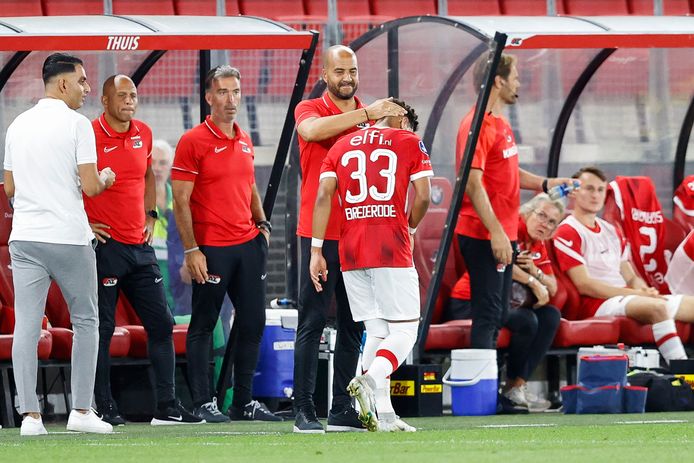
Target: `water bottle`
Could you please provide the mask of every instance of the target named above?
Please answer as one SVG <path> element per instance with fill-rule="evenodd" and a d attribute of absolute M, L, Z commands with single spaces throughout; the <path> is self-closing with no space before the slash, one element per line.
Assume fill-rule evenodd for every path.
<path fill-rule="evenodd" d="M 553 187 L 549 189 L 547 193 L 552 200 L 557 200 L 567 196 L 571 192 L 579 188 L 581 183 L 577 180 L 573 180 L 573 182 L 569 183 L 563 183 L 559 185 Z"/>
<path fill-rule="evenodd" d="M 270 307 L 273 309 L 282 309 L 296 306 L 296 302 L 291 299 L 287 298 L 276 298 L 270 301 Z"/>

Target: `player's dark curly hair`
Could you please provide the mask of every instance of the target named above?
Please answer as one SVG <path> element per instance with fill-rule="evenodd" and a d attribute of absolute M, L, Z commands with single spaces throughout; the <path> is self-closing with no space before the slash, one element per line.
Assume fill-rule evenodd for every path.
<path fill-rule="evenodd" d="M 393 102 L 403 108 L 407 111 L 405 115 L 407 118 L 413 132 L 417 131 L 419 124 L 418 120 L 418 116 L 413 108 L 405 103 L 404 101 L 397 99 L 393 99 Z"/>

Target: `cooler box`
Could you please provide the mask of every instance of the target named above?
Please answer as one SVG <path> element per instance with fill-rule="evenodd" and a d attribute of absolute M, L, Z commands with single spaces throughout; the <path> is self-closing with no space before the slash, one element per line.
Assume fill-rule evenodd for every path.
<path fill-rule="evenodd" d="M 266 323 L 260 348 L 259 358 L 253 382 L 253 396 L 267 398 L 290 398 L 293 394 L 294 346 L 298 321 L 298 311 L 294 309 L 266 309 Z"/>

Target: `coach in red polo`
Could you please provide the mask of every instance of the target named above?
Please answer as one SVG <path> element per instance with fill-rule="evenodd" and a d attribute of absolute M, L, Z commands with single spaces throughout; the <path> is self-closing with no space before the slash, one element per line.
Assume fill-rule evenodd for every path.
<path fill-rule="evenodd" d="M 183 135 L 178 144 L 172 169 L 172 183 L 174 198 L 174 214 L 184 249 L 185 263 L 193 279 L 192 312 L 187 341 L 188 370 L 195 414 L 209 422 L 226 422 L 230 419 L 220 412 L 210 390 L 209 377 L 209 356 L 211 348 L 212 331 L 219 316 L 225 293 L 229 296 L 235 308 L 235 322 L 239 333 L 233 359 L 234 391 L 230 414 L 232 419 L 282 421 L 253 399 L 251 389 L 265 323 L 266 265 L 271 224 L 266 220 L 254 178 L 254 151 L 250 137 L 235 122 L 241 100 L 240 72 L 226 64 L 209 70 L 205 83 L 205 97 L 212 114 L 202 123 Z"/>
<path fill-rule="evenodd" d="M 109 349 L 115 325 L 115 313 L 120 290 L 125 294 L 143 323 L 148 339 L 148 353 L 154 370 L 157 406 L 151 425 L 192 424 L 203 421 L 185 410 L 176 399 L 174 381 L 175 356 L 172 336 L 173 320 L 166 301 L 163 279 L 151 244 L 154 225 L 157 218 L 154 175 L 151 166 L 152 132 L 146 124 L 134 118 L 138 103 L 137 89 L 132 80 L 123 74 L 106 78 L 101 99 L 105 111 L 92 124 L 96 139 L 97 166 L 110 166 L 119 178 L 119 183 L 97 197 L 84 197 L 85 207 L 91 228 L 99 242 L 96 248 L 98 285 L 99 329 L 100 336 L 95 388 L 95 401 L 103 420 L 115 425 L 124 425 L 124 420 L 120 416 L 110 388 L 110 358 Z"/>

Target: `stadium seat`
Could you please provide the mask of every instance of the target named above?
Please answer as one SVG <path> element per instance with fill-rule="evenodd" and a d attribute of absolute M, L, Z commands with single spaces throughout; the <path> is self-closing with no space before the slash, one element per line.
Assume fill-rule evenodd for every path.
<path fill-rule="evenodd" d="M 655 342 L 651 325 L 642 324 L 632 319 L 625 317 L 617 317 L 620 327 L 620 341 L 627 345 L 636 346 L 647 344 L 653 345 Z M 677 332 L 682 341 L 686 342 L 689 338 L 691 332 L 692 324 L 675 321 Z"/>
<path fill-rule="evenodd" d="M 176 15 L 192 15 L 215 16 L 217 13 L 217 0 L 174 0 L 174 9 Z M 240 12 L 237 0 L 225 0 L 225 10 L 226 16 L 235 16 L 240 14 Z"/>
<path fill-rule="evenodd" d="M 175 11 L 174 7 L 173 0 L 112 0 L 113 14 L 118 15 L 174 15 Z"/>
<path fill-rule="evenodd" d="M 422 15 L 437 15 L 437 1 L 433 0 L 370 0 L 371 13 L 375 15 L 381 15 L 397 17 L 402 17 Z"/>
<path fill-rule="evenodd" d="M 558 294 L 562 295 L 563 303 L 559 305 L 559 300 L 553 299 L 553 303 L 561 309 L 562 317 L 559 328 L 553 342 L 553 347 L 565 347 L 588 346 L 599 344 L 607 344 L 616 343 L 620 337 L 619 324 L 615 317 L 588 317 L 582 311 L 580 300 L 580 295 L 567 275 L 559 269 L 552 240 L 545 242 L 558 286 Z"/>
<path fill-rule="evenodd" d="M 502 14 L 501 8 L 499 4 L 496 0 L 492 0 L 481 2 L 478 0 L 448 0 L 448 16 L 477 16 L 492 15 L 494 16 Z"/>
<path fill-rule="evenodd" d="M 431 324 L 425 346 L 425 351 L 439 351 L 466 348 L 470 348 L 470 336 L 472 324 L 472 319 L 450 321 L 442 324 Z M 502 328 L 499 333 L 497 344 L 497 348 L 506 348 L 510 344 L 511 334 L 508 329 Z"/>
<path fill-rule="evenodd" d="M 49 16 L 78 15 L 99 15 L 104 14 L 104 4 L 103 0 L 81 0 L 77 2 L 73 0 L 42 0 L 43 10 L 44 15 Z"/>
<path fill-rule="evenodd" d="M 690 4 L 689 0 L 663 0 L 663 13 L 666 15 L 686 15 L 691 13 Z M 630 13 L 634 15 L 654 15 L 654 0 L 628 0 Z"/>
<path fill-rule="evenodd" d="M 567 15 L 589 16 L 610 15 L 629 15 L 629 8 L 626 0 L 565 0 L 564 3 Z"/>
<path fill-rule="evenodd" d="M 0 16 L 3 17 L 37 16 L 42 16 L 43 14 L 41 0 L 0 0 Z"/>
<path fill-rule="evenodd" d="M 11 360 L 12 356 L 12 349 L 14 326 L 14 310 L 10 307 L 0 304 L 0 361 Z M 51 353 L 53 346 L 53 338 L 50 332 L 46 329 L 42 329 L 40 334 L 39 341 L 37 348 L 37 355 L 39 360 L 47 360 L 51 357 Z"/>
<path fill-rule="evenodd" d="M 547 15 L 547 0 L 500 0 L 501 11 L 503 15 L 532 16 L 538 16 Z M 556 4 L 557 14 L 565 14 L 565 9 L 562 1 L 559 0 L 555 2 Z"/>
<path fill-rule="evenodd" d="M 263 17 L 277 20 L 281 22 L 296 23 L 321 23 L 327 21 L 327 15 L 310 16 L 304 8 L 302 1 L 292 0 L 239 0 L 239 6 L 242 14 Z"/>
<path fill-rule="evenodd" d="M 694 230 L 694 175 L 688 175 L 683 181 L 676 190 L 673 199 L 673 220 L 683 228 L 687 232 Z"/>

